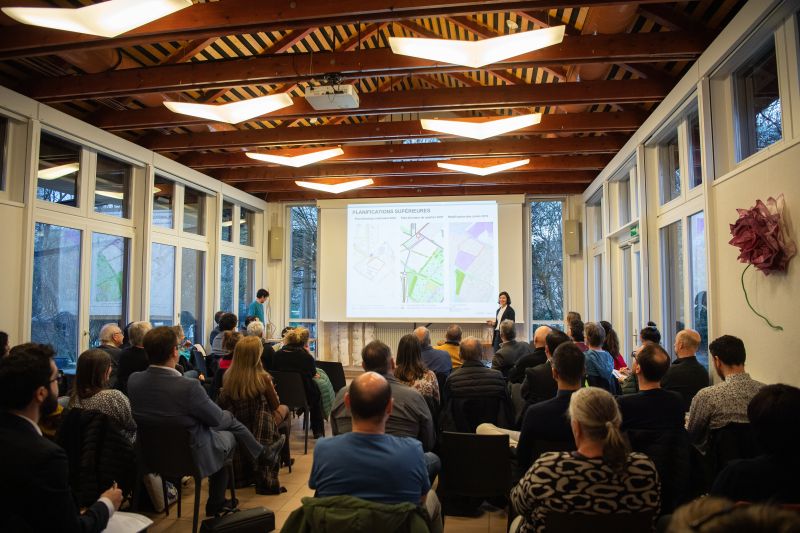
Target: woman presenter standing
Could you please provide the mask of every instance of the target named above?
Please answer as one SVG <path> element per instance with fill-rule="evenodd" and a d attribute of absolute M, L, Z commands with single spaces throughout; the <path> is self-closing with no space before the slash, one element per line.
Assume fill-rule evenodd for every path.
<path fill-rule="evenodd" d="M 495 320 L 486 321 L 488 325 L 494 327 L 492 343 L 493 350 L 495 353 L 499 349 L 501 342 L 499 330 L 499 326 L 502 321 L 507 320 L 515 321 L 515 314 L 514 310 L 511 306 L 511 298 L 507 292 L 503 291 L 499 295 L 498 303 L 500 306 L 497 311 Z"/>

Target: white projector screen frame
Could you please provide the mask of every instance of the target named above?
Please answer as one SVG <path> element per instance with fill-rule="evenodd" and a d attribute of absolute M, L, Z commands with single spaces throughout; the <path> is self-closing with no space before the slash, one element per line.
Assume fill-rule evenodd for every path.
<path fill-rule="evenodd" d="M 415 203 L 485 201 L 497 202 L 499 290 L 509 292 L 512 297 L 512 305 L 516 311 L 516 319 L 518 323 L 524 322 L 529 301 L 524 292 L 524 253 L 531 248 L 524 245 L 525 228 L 524 215 L 525 195 L 509 195 L 504 196 L 488 196 L 413 198 L 319 200 L 317 205 L 320 209 L 319 218 L 319 319 L 324 322 L 426 322 L 443 323 L 450 322 L 450 318 L 441 316 L 391 317 L 386 318 L 370 317 L 348 318 L 346 306 L 347 290 L 347 206 L 352 204 Z M 452 318 L 463 323 L 475 323 L 493 319 L 495 306 L 488 316 L 469 318 Z"/>

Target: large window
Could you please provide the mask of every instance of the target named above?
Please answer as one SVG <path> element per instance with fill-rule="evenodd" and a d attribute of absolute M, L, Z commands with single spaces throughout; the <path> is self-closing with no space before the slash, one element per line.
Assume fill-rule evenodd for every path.
<path fill-rule="evenodd" d="M 155 326 L 173 325 L 174 319 L 175 264 L 176 250 L 174 246 L 152 243 L 150 282 L 150 322 Z"/>
<path fill-rule="evenodd" d="M 248 307 L 250 303 L 255 297 L 255 283 L 254 279 L 255 273 L 255 261 L 251 259 L 239 258 L 238 287 L 238 315 L 240 327 L 244 327 Z"/>
<path fill-rule="evenodd" d="M 658 149 L 659 165 L 660 201 L 662 205 L 667 203 L 677 198 L 681 195 L 681 171 L 680 158 L 679 139 L 677 131 L 673 135 L 660 145 Z"/>
<path fill-rule="evenodd" d="M 702 158 L 699 117 L 697 113 L 694 113 L 689 116 L 688 123 L 689 134 L 688 139 L 689 173 L 689 189 L 702 185 Z"/>
<path fill-rule="evenodd" d="M 189 187 L 184 187 L 183 224 L 183 231 L 189 233 L 200 235 L 205 235 L 204 223 L 205 194 Z"/>
<path fill-rule="evenodd" d="M 132 170 L 130 165 L 98 153 L 95 186 L 94 211 L 98 213 L 121 218 L 129 218 L 129 192 Z"/>
<path fill-rule="evenodd" d="M 251 246 L 253 245 L 252 236 L 253 225 L 255 216 L 254 212 L 243 207 L 240 208 L 239 235 L 239 240 L 241 245 Z"/>
<path fill-rule="evenodd" d="M 57 352 L 56 361 L 59 368 L 74 365 L 79 350 L 78 339 L 78 323 L 80 284 L 81 230 L 41 223 L 36 223 L 34 234 L 34 249 L 31 328 L 31 341 L 52 345 Z"/>
<path fill-rule="evenodd" d="M 235 257 L 223 254 L 221 258 L 220 300 L 220 309 L 226 312 L 234 312 L 234 287 L 235 265 Z"/>
<path fill-rule="evenodd" d="M 684 277 L 683 273 L 684 257 L 682 234 L 682 219 L 660 229 L 661 249 L 662 286 L 663 296 L 663 314 L 664 320 L 663 329 L 665 346 L 672 350 L 671 343 L 678 331 L 685 329 L 684 296 Z"/>
<path fill-rule="evenodd" d="M 182 248 L 180 306 L 180 323 L 187 338 L 193 342 L 203 344 L 203 309 L 205 285 L 204 280 L 204 270 L 205 252 L 188 248 Z"/>
<path fill-rule="evenodd" d="M 66 206 L 77 207 L 78 199 L 78 176 L 81 159 L 81 146 L 46 133 L 42 131 L 39 148 L 39 159 L 37 177 L 37 199 Z"/>
<path fill-rule="evenodd" d="M 531 206 L 531 254 L 532 325 L 534 329 L 540 325 L 544 324 L 560 328 L 563 320 L 563 259 L 562 236 L 563 203 L 559 201 L 532 201 Z"/>
<path fill-rule="evenodd" d="M 701 344 L 697 353 L 697 360 L 708 368 L 708 319 L 707 302 L 708 298 L 707 291 L 708 285 L 706 264 L 705 223 L 703 211 L 688 217 L 689 237 L 690 294 L 692 309 L 692 327 L 700 334 Z"/>
<path fill-rule="evenodd" d="M 234 205 L 228 201 L 223 201 L 221 228 L 221 241 L 232 242 L 233 228 L 233 215 Z"/>
<path fill-rule="evenodd" d="M 317 313 L 317 245 L 318 211 L 316 206 L 304 205 L 290 207 L 290 237 L 291 241 L 290 296 L 289 316 L 290 320 L 300 321 L 295 325 L 304 325 L 303 321 L 316 322 Z"/>
<path fill-rule="evenodd" d="M 153 216 L 153 225 L 170 229 L 174 228 L 174 192 L 175 186 L 174 182 L 156 174 L 154 181 L 152 218 Z"/>
<path fill-rule="evenodd" d="M 782 114 L 775 46 L 772 40 L 768 46 L 734 73 L 735 113 L 738 130 L 738 144 L 737 160 L 741 160 L 774 143 L 782 138 Z"/>
<path fill-rule="evenodd" d="M 128 239 L 122 237 L 93 232 L 91 253 L 92 262 L 90 288 L 89 329 L 90 336 L 89 340 L 90 348 L 100 345 L 99 333 L 102 326 L 108 323 L 115 323 L 123 327 L 126 322 L 127 301 Z"/>

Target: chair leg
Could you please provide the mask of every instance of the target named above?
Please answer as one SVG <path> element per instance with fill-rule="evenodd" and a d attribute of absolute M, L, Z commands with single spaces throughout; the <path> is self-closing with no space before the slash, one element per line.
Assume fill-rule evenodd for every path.
<path fill-rule="evenodd" d="M 234 506 L 237 506 L 238 502 L 237 502 L 235 486 L 235 473 L 232 461 L 231 463 L 228 464 L 229 476 L 229 488 L 231 495 L 231 499 L 234 503 Z"/>
<path fill-rule="evenodd" d="M 177 512 L 179 519 L 181 516 L 181 511 L 182 489 L 182 479 L 178 478 L 176 489 L 177 491 Z M 166 499 L 164 504 L 168 506 L 168 502 Z"/>
<path fill-rule="evenodd" d="M 310 422 L 309 408 L 306 407 L 304 415 L 304 425 L 305 429 L 304 444 L 304 454 L 307 455 L 308 451 L 308 437 Z"/>
<path fill-rule="evenodd" d="M 195 491 L 194 505 L 193 520 L 192 533 L 196 533 L 198 525 L 199 518 L 200 500 L 201 493 L 202 477 L 197 476 L 194 477 Z"/>
<path fill-rule="evenodd" d="M 165 516 L 169 516 L 168 493 L 167 489 L 166 480 L 163 476 L 161 476 L 162 486 L 162 490 L 164 505 Z"/>

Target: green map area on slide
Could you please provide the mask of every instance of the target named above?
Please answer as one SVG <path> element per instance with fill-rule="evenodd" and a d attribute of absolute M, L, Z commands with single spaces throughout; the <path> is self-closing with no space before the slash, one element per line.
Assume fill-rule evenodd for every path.
<path fill-rule="evenodd" d="M 464 280 L 466 276 L 464 272 L 459 269 L 455 269 L 455 289 L 456 295 L 460 295 L 460 291 Z"/>
<path fill-rule="evenodd" d="M 408 287 L 407 292 L 409 301 L 416 302 L 439 302 L 443 300 L 443 281 L 442 277 L 444 258 L 444 254 L 442 248 L 437 248 L 428 258 L 419 270 L 411 269 L 407 270 L 408 282 Z"/>

